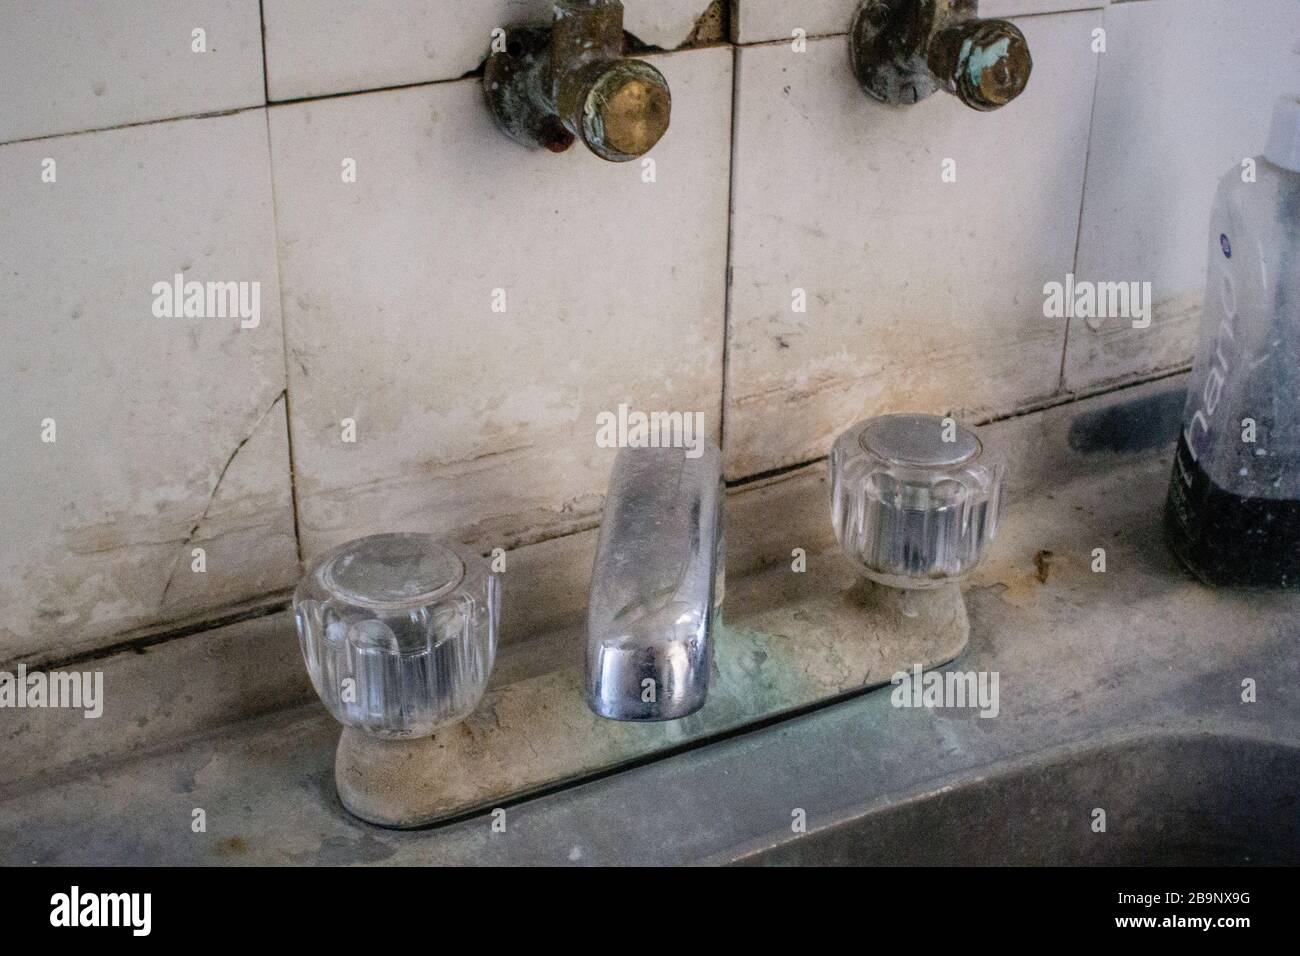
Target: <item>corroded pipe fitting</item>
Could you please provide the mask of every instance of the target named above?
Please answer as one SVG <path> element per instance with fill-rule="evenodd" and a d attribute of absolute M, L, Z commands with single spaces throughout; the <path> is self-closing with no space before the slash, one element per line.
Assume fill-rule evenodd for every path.
<path fill-rule="evenodd" d="M 668 130 L 672 100 L 667 82 L 657 69 L 643 61 L 626 58 L 622 4 L 616 0 L 556 0 L 551 28 L 513 28 L 507 31 L 505 50 L 494 50 L 488 58 L 484 83 L 488 106 L 499 127 L 511 138 L 527 146 L 562 152 L 578 137 L 600 158 L 616 162 L 629 161 L 647 153 Z"/>
<path fill-rule="evenodd" d="M 1000 19 L 979 20 L 977 0 L 861 0 L 850 31 L 850 53 L 853 70 L 865 92 L 880 101 L 896 105 L 908 105 L 931 95 L 937 88 L 949 91 L 975 110 L 990 111 L 1006 105 L 1025 89 L 1032 71 L 1032 59 L 1024 35 L 1013 23 Z"/>

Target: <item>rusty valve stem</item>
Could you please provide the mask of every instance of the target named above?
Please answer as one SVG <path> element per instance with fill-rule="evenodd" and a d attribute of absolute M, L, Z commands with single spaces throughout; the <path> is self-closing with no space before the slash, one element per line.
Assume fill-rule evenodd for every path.
<path fill-rule="evenodd" d="M 1032 69 L 1032 57 L 1022 32 L 1011 22 L 1000 19 L 978 19 L 978 0 L 861 0 L 850 31 L 850 53 L 853 70 L 864 90 L 875 99 L 895 105 L 908 105 L 925 98 L 941 88 L 953 93 L 966 105 L 984 112 L 1005 106 L 1026 88 Z"/>
<path fill-rule="evenodd" d="M 626 58 L 622 3 L 617 0 L 555 0 L 552 27 L 518 27 L 507 30 L 505 50 L 494 49 L 487 62 L 484 85 L 488 106 L 498 126 L 511 138 L 527 146 L 563 152 L 579 137 L 600 158 L 619 163 L 645 155 L 668 130 L 672 98 L 667 82 L 657 69 L 644 61 Z"/>

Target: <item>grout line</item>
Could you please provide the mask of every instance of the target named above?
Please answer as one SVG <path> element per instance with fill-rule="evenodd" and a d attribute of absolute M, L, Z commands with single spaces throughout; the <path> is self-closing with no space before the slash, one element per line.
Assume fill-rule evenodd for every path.
<path fill-rule="evenodd" d="M 1060 407 L 1103 395 L 1115 393 L 1181 375 L 1190 369 L 1190 362 L 1166 368 L 1115 381 L 1098 383 L 1075 391 L 1063 391 L 1010 412 L 979 419 L 972 424 L 976 427 L 990 425 Z"/>
<path fill-rule="evenodd" d="M 1093 2 L 1083 2 L 1078 6 L 1073 6 L 1061 9 L 1033 11 L 1007 14 L 1004 19 L 1018 20 L 1061 15 L 1083 12 L 1100 11 L 1104 10 L 1108 3 L 1115 0 L 1093 0 Z"/>
<path fill-rule="evenodd" d="M 735 207 L 736 171 L 738 166 L 737 145 L 737 134 L 739 110 L 740 48 L 733 48 L 730 113 L 730 132 L 728 176 L 727 233 L 724 272 L 724 295 L 722 345 L 721 396 L 719 415 L 719 447 L 722 452 L 722 468 L 725 476 L 726 464 L 726 433 L 730 353 L 729 344 L 733 303 L 734 265 L 733 258 L 735 227 Z"/>
<path fill-rule="evenodd" d="M 30 664 L 20 657 L 5 664 L 6 669 L 22 663 L 29 671 L 53 671 L 66 669 L 130 652 L 142 654 L 152 647 L 232 625 L 280 613 L 292 607 L 288 590 L 280 590 L 241 603 L 257 603 L 252 607 L 244 607 L 218 615 L 194 620 L 184 625 L 118 641 L 114 643 L 56 659 Z"/>
<path fill-rule="evenodd" d="M 233 116 L 255 110 L 264 110 L 268 104 L 256 103 L 251 105 L 205 112 L 165 117 L 120 124 L 47 134 L 0 142 L 0 148 L 13 145 L 54 140 L 87 134 L 157 125 L 165 123 Z"/>
<path fill-rule="evenodd" d="M 793 36 L 786 36 L 777 38 L 742 42 L 733 41 L 730 43 L 738 49 L 759 48 L 791 44 Z M 803 38 L 808 41 L 829 40 L 839 38 L 848 38 L 848 30 L 835 32 L 821 33 L 809 33 Z"/>
<path fill-rule="evenodd" d="M 1153 372 L 1146 375 L 1114 382 L 1103 383 L 1073 392 L 1058 392 L 1039 401 L 1022 406 L 1010 412 L 984 417 L 970 423 L 972 427 L 983 427 L 1035 414 L 1081 401 L 1146 385 L 1186 373 L 1190 368 L 1190 363 Z M 777 467 L 726 482 L 727 490 L 740 489 L 802 470 L 826 461 L 829 456 L 824 455 Z"/>
<path fill-rule="evenodd" d="M 272 219 L 275 244 L 275 261 L 279 293 L 284 392 L 286 438 L 292 510 L 298 574 L 303 574 L 303 551 L 293 426 L 291 408 L 290 381 L 290 353 L 286 301 L 286 291 L 280 263 L 280 233 L 278 221 L 278 211 L 279 205 L 276 193 L 270 114 L 269 109 L 265 114 L 268 151 L 268 176 L 271 193 Z"/>
<path fill-rule="evenodd" d="M 306 95 L 281 99 L 268 99 L 267 105 L 271 107 L 305 103 L 411 89 L 421 87 L 429 87 L 461 82 L 478 77 L 481 78 L 483 74 L 483 67 L 479 66 L 459 76 L 429 80 L 420 80 L 377 87 L 338 91 L 327 93 Z"/>
<path fill-rule="evenodd" d="M 434 86 L 458 82 L 481 75 L 481 69 L 476 69 L 458 77 L 425 81 L 418 81 L 390 86 L 312 95 L 281 100 L 269 99 L 267 79 L 264 66 L 264 102 L 239 107 L 195 113 L 188 113 L 126 123 L 95 127 L 22 138 L 0 142 L 0 147 L 59 139 L 87 134 L 104 132 L 190 120 L 197 120 L 236 115 L 253 110 L 265 110 L 274 107 L 408 89 L 426 86 Z"/>
<path fill-rule="evenodd" d="M 1105 10 L 1106 0 L 1081 0 L 1080 5 L 1057 10 L 1017 12 L 1004 15 L 1003 19 L 1018 21 L 1043 17 L 1059 16 L 1074 13 Z M 759 40 L 745 41 L 737 40 L 734 35 L 727 41 L 731 45 L 742 48 L 771 46 L 789 44 L 794 36 L 784 36 Z M 849 37 L 849 32 L 847 23 L 845 29 L 819 33 L 808 33 L 804 39 L 811 41 Z M 792 30 L 798 24 L 791 23 Z"/>
<path fill-rule="evenodd" d="M 266 31 L 264 0 L 259 0 L 259 16 L 262 57 L 264 101 L 268 106 L 270 102 L 269 89 L 269 76 L 267 66 L 268 61 L 267 56 Z"/>
<path fill-rule="evenodd" d="M 276 99 L 268 98 L 267 106 L 282 106 L 387 92 L 399 91 L 422 87 L 429 87 L 461 82 L 472 79 L 482 79 L 485 73 L 486 57 L 479 65 L 457 76 L 406 82 L 374 87 L 368 87 Z M 652 57 L 732 46 L 727 40 L 713 43 L 680 46 L 670 50 L 654 47 L 646 47 L 632 52 L 637 56 Z"/>
<path fill-rule="evenodd" d="M 826 460 L 828 456 L 823 455 L 818 457 L 787 465 L 780 466 L 740 478 L 726 481 L 725 486 L 728 491 L 744 489 L 749 486 L 779 478 L 816 465 Z"/>
<path fill-rule="evenodd" d="M 1077 278 L 1079 257 L 1089 179 L 1088 172 L 1093 132 L 1095 128 L 1098 94 L 1103 61 L 1100 54 L 1094 54 L 1096 65 L 1093 88 L 1090 105 L 1088 133 L 1085 146 L 1083 175 L 1081 183 L 1079 206 L 1076 228 L 1076 237 L 1072 262 L 1072 272 Z M 1057 392 L 1062 394 L 1066 389 L 1066 373 L 1070 334 L 1076 320 L 1072 317 L 1067 319 L 1058 376 Z M 1105 27 L 1105 8 L 1101 12 L 1101 26 Z"/>

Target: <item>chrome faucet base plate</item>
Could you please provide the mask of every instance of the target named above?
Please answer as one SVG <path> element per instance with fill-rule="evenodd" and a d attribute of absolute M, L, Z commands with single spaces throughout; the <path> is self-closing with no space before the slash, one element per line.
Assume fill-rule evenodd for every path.
<path fill-rule="evenodd" d="M 550 672 L 512 676 L 509 645 L 479 708 L 464 721 L 421 740 L 391 741 L 345 729 L 336 751 L 335 782 L 343 805 L 355 816 L 389 828 L 416 828 L 500 806 L 503 802 L 707 741 L 758 721 L 842 699 L 889 683 L 895 673 L 936 667 L 957 657 L 967 645 L 969 626 L 962 594 L 954 584 L 927 591 L 902 592 L 865 581 L 858 567 L 835 548 L 808 555 L 807 573 L 795 573 L 785 564 L 743 577 L 732 584 L 715 640 L 713 681 L 706 704 L 693 714 L 675 721 L 634 723 L 605 719 L 593 713 L 586 703 L 581 626 L 528 640 L 534 660 L 544 654 L 557 664 Z"/>

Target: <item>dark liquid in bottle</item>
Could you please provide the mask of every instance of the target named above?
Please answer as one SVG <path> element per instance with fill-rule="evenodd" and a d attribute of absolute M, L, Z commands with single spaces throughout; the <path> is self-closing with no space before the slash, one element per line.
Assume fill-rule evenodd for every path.
<path fill-rule="evenodd" d="M 1165 512 L 1165 533 L 1171 549 L 1196 577 L 1207 584 L 1252 588 L 1300 588 L 1300 500 L 1239 496 L 1216 485 L 1202 468 L 1194 462 L 1184 439 L 1180 437 Z"/>

